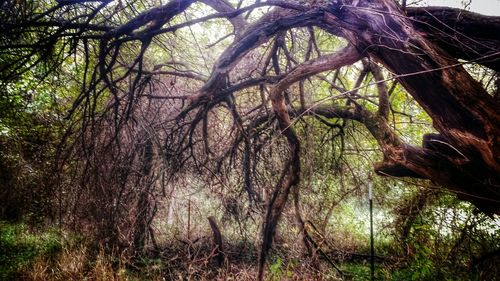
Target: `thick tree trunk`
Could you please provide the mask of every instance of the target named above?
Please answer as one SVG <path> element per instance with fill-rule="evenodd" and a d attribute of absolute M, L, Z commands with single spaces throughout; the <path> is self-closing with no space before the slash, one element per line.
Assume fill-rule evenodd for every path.
<path fill-rule="evenodd" d="M 440 134 L 424 137 L 423 148 L 404 146 L 387 146 L 387 142 L 382 142 L 385 157 L 384 162 L 377 167 L 378 172 L 394 176 L 418 176 L 430 179 L 456 192 L 459 196 L 472 202 L 484 211 L 491 213 L 500 213 L 500 119 L 498 102 L 484 90 L 480 83 L 474 80 L 452 56 L 437 45 L 425 38 L 417 31 L 412 22 L 392 0 L 378 0 L 376 1 L 352 1 L 352 5 L 330 5 L 330 11 L 336 18 L 330 19 L 344 28 L 346 38 L 361 51 L 378 61 L 395 74 L 398 80 L 432 118 L 434 126 Z"/>
<path fill-rule="evenodd" d="M 459 9 L 442 7 L 415 7 L 406 9 L 407 14 L 411 19 L 415 27 L 421 32 L 424 37 L 429 39 L 454 57 L 469 61 L 475 61 L 496 71 L 500 71 L 500 18 L 496 17 L 486 16 Z"/>

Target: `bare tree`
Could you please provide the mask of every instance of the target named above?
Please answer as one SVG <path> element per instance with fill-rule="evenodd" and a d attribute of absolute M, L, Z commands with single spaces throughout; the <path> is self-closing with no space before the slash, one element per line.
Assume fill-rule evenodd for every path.
<path fill-rule="evenodd" d="M 489 84 L 479 82 L 467 72 L 463 65 L 476 64 L 495 72 L 500 71 L 500 19 L 452 8 L 402 7 L 393 0 L 280 1 L 276 0 L 231 3 L 225 0 L 174 0 L 156 6 L 153 2 L 64 0 L 53 5 L 42 0 L 38 4 L 6 0 L 2 4 L 1 81 L 10 81 L 30 68 L 44 66 L 49 72 L 72 54 L 84 62 L 80 80 L 82 90 L 69 113 L 70 118 L 83 120 L 83 132 L 95 126 L 98 113 L 106 112 L 113 116 L 115 139 L 127 124 L 134 121 L 134 113 L 142 102 L 168 101 L 168 114 L 156 128 L 161 130 L 165 141 L 160 147 L 167 162 L 174 170 L 189 166 L 212 175 L 230 168 L 239 158 L 245 191 L 254 202 L 266 200 L 267 208 L 260 261 L 259 280 L 263 278 L 265 261 L 279 220 L 291 191 L 301 180 L 301 138 L 296 123 L 318 120 L 328 129 L 342 131 L 345 119 L 362 123 L 377 143 L 384 159 L 374 169 L 381 176 L 422 178 L 430 180 L 489 214 L 500 214 L 500 129 L 499 100 L 487 91 Z M 423 134 L 421 147 L 406 143 L 391 124 L 391 115 L 400 114 L 391 107 L 390 96 L 395 87 L 401 87 L 427 112 L 437 133 Z M 191 27 L 216 19 L 226 19 L 232 32 L 222 36 L 212 46 L 225 42 L 226 47 L 216 60 L 178 58 L 185 48 L 202 49 Z M 275 184 L 269 196 L 256 188 L 262 175 L 262 165 L 272 162 L 268 156 L 283 159 L 279 175 L 274 175 Z M 340 70 L 349 67 L 358 78 L 354 87 L 342 82 Z M 342 41 L 345 45 L 333 52 L 318 42 L 318 38 Z M 330 94 L 326 97 L 314 87 L 314 80 L 330 83 Z M 170 56 L 169 60 L 157 65 L 151 57 L 160 50 Z M 139 247 L 145 229 L 144 225 L 135 232 Z M 176 33 L 189 29 L 191 36 L 176 39 Z M 232 118 L 231 125 L 223 125 L 221 114 Z M 189 12 L 203 6 L 204 14 Z M 143 206 L 146 199 L 141 196 L 137 204 Z M 375 92 L 360 91 L 376 86 Z M 268 150 L 271 145 L 282 148 Z M 102 111 L 102 100 L 106 101 Z"/>

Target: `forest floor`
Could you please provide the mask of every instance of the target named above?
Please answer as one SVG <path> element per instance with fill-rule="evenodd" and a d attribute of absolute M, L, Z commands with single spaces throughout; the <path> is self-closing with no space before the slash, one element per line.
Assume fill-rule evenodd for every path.
<path fill-rule="evenodd" d="M 138 280 L 255 280 L 258 268 L 257 262 L 259 250 L 252 241 L 225 241 L 224 246 L 225 259 L 221 265 L 217 260 L 215 248 L 211 237 L 207 235 L 189 242 L 182 239 L 171 239 L 167 244 L 157 245 L 157 249 L 145 249 L 146 254 L 133 256 L 125 251 L 121 252 L 107 249 L 103 246 L 97 246 L 78 235 L 52 228 L 42 230 L 33 228 L 23 223 L 12 224 L 0 221 L 0 280 L 100 280 L 105 281 Z M 268 261 L 265 280 L 370 280 L 370 264 L 369 255 L 351 253 L 339 251 L 327 254 L 331 262 L 319 255 L 316 262 L 284 243 L 277 243 Z M 444 269 L 437 273 L 431 260 L 427 257 L 411 262 L 394 256 L 378 256 L 375 265 L 375 280 L 432 280 L 437 274 L 446 280 L 494 280 L 473 272 L 461 273 L 466 275 L 457 275 Z"/>
<path fill-rule="evenodd" d="M 251 242 L 226 243 L 224 264 L 219 265 L 215 257 L 215 250 L 210 237 L 204 237 L 191 242 L 180 240 L 173 241 L 168 245 L 161 246 L 161 250 L 150 249 L 146 255 L 133 257 L 124 252 L 105 251 L 103 247 L 93 247 L 81 237 L 60 232 L 56 229 L 36 230 L 24 224 L 15 224 L 0 222 L 0 280 L 256 280 L 258 251 Z M 342 276 L 330 265 L 321 258 L 316 264 L 308 257 L 293 257 L 285 245 L 274 250 L 268 264 L 266 280 L 369 280 L 369 264 L 367 260 L 341 263 Z M 387 265 L 375 272 L 379 276 L 386 275 Z"/>

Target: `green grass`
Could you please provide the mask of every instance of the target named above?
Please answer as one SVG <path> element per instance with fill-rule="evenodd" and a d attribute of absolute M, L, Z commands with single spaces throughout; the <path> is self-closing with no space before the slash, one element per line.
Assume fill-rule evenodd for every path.
<path fill-rule="evenodd" d="M 355 280 L 359 281 L 364 280 L 370 280 L 370 266 L 369 264 L 359 263 L 346 263 L 341 265 L 341 269 L 345 276 L 346 280 Z"/>
<path fill-rule="evenodd" d="M 30 230 L 25 224 L 12 224 L 0 221 L 0 280 L 11 280 L 16 278 L 22 269 L 27 267 L 35 261 L 37 257 L 41 256 L 50 258 L 54 258 L 62 251 L 62 244 L 58 234 L 54 230 L 50 230 L 38 233 Z"/>

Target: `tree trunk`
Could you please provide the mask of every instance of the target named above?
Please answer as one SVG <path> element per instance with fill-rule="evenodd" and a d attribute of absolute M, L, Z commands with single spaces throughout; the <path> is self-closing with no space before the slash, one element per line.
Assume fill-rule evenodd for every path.
<path fill-rule="evenodd" d="M 406 16 L 397 4 L 390 0 L 352 1 L 353 6 L 343 5 L 330 5 L 330 11 L 336 17 L 330 20 L 343 27 L 346 38 L 356 46 L 359 51 L 379 62 L 396 75 L 397 79 L 431 117 L 435 128 L 440 133 L 424 136 L 423 147 L 386 145 L 391 142 L 382 142 L 385 160 L 375 168 L 379 173 L 392 176 L 417 176 L 429 179 L 454 191 L 461 197 L 473 203 L 484 211 L 490 213 L 500 213 L 500 197 L 500 127 L 499 102 L 485 91 L 481 84 L 472 78 L 455 58 L 437 45 L 424 37 L 414 26 L 412 20 Z"/>
<path fill-rule="evenodd" d="M 224 252 L 223 249 L 223 242 L 222 235 L 216 222 L 215 217 L 211 216 L 207 218 L 208 220 L 213 233 L 214 243 L 216 247 L 216 257 L 218 265 L 218 266 L 222 266 L 224 262 L 225 258 Z"/>

